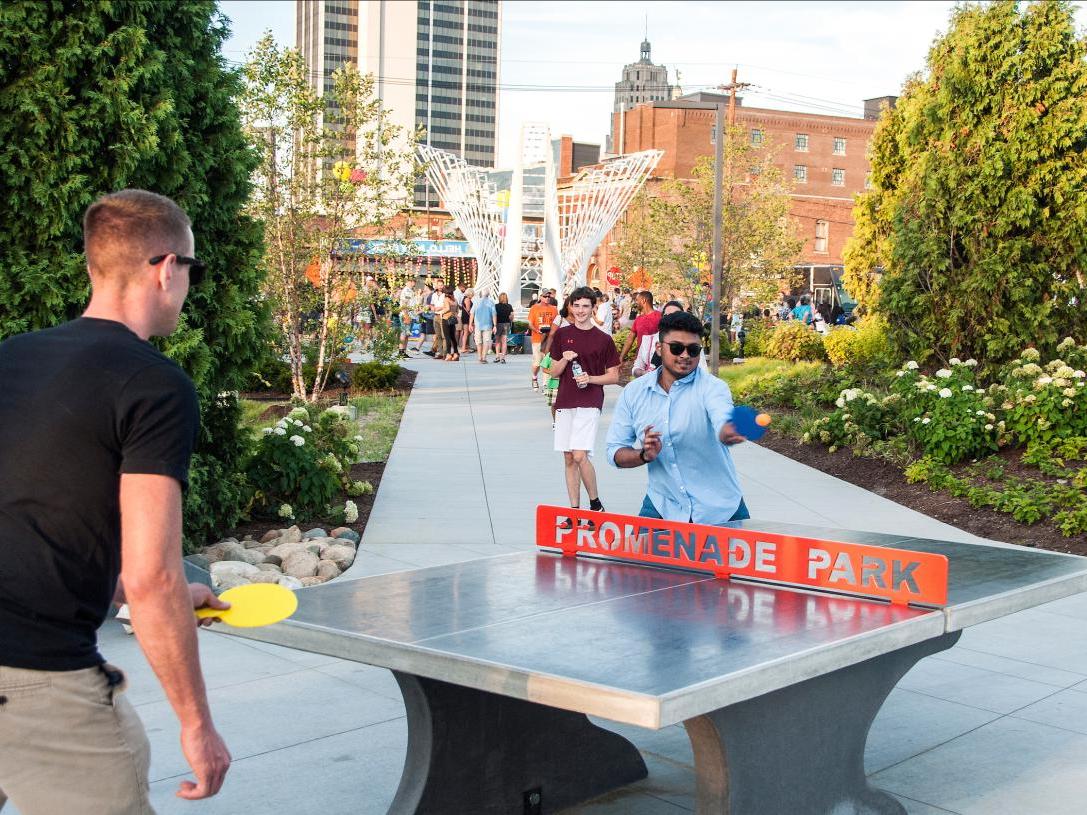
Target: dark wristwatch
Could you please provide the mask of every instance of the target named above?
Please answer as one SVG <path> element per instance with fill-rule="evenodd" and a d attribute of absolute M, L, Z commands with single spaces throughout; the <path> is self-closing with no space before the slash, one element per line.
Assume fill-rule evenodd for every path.
<path fill-rule="evenodd" d="M 639 451 L 639 457 L 643 463 L 647 464 L 651 461 L 646 458 L 644 448 L 640 448 Z"/>

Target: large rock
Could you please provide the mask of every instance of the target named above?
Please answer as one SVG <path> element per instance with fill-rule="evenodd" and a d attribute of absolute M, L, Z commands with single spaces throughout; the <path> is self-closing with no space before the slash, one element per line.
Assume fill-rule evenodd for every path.
<path fill-rule="evenodd" d="M 255 549 L 245 549 L 243 558 L 241 559 L 245 562 L 253 565 L 257 565 L 264 562 L 266 558 L 265 553 Z"/>
<path fill-rule="evenodd" d="M 300 578 L 292 577 L 293 576 L 283 575 L 278 579 L 278 584 L 286 588 L 293 590 L 303 588 L 304 584 L 302 583 Z"/>
<path fill-rule="evenodd" d="M 230 540 L 224 540 L 206 548 L 203 553 L 210 563 L 214 563 L 220 561 L 244 561 L 246 548 L 236 541 Z"/>
<path fill-rule="evenodd" d="M 330 534 L 335 538 L 350 540 L 353 544 L 358 544 L 361 539 L 359 533 L 347 527 L 339 527 L 332 530 Z"/>
<path fill-rule="evenodd" d="M 234 574 L 225 575 L 215 583 L 215 588 L 221 592 L 231 588 L 243 585 L 247 585 L 251 582 L 248 578 Z"/>
<path fill-rule="evenodd" d="M 318 576 L 312 576 L 310 577 L 305 577 L 300 579 L 302 586 L 305 587 L 316 585 L 325 582 L 325 579 Z"/>
<path fill-rule="evenodd" d="M 302 540 L 328 537 L 328 533 L 322 528 L 313 528 L 303 533 Z"/>
<path fill-rule="evenodd" d="M 305 550 L 301 550 L 292 553 L 285 557 L 281 567 L 285 575 L 298 578 L 314 576 L 317 570 L 319 560 L 316 554 Z"/>
<path fill-rule="evenodd" d="M 249 578 L 251 583 L 278 583 L 283 575 L 277 571 L 267 571 L 263 570 Z"/>
<path fill-rule="evenodd" d="M 307 551 L 318 555 L 322 547 L 320 543 L 313 541 L 306 541 L 304 542 L 282 543 L 272 548 L 267 554 L 268 557 L 274 556 L 284 560 L 290 555 L 299 551 Z"/>
<path fill-rule="evenodd" d="M 264 545 L 259 541 L 255 540 L 251 537 L 247 537 L 243 542 L 242 540 L 242 545 L 247 549 L 253 549 L 258 548 Z"/>
<path fill-rule="evenodd" d="M 281 569 L 279 564 L 272 563 L 267 561 L 258 565 L 258 568 L 262 571 L 267 571 L 272 572 L 278 574 L 282 574 Z"/>
<path fill-rule="evenodd" d="M 282 562 L 282 558 L 280 556 L 273 554 L 269 553 L 266 554 L 264 564 L 272 565 L 277 567 L 281 566 Z"/>
<path fill-rule="evenodd" d="M 280 543 L 296 543 L 302 541 L 302 533 L 299 527 L 295 525 L 287 529 L 281 531 L 280 538 Z"/>
<path fill-rule="evenodd" d="M 328 580 L 335 578 L 342 574 L 342 570 L 334 561 L 323 559 L 319 561 L 315 576 Z"/>
<path fill-rule="evenodd" d="M 341 572 L 347 569 L 351 564 L 355 558 L 355 548 L 350 546 L 337 544 L 326 546 L 321 552 L 321 559 L 332 562 L 340 568 Z"/>
<path fill-rule="evenodd" d="M 281 530 L 277 529 L 272 529 L 265 533 L 260 539 L 260 543 L 266 543 L 277 540 L 282 534 Z"/>
<path fill-rule="evenodd" d="M 260 572 L 260 569 L 255 565 L 239 561 L 218 561 L 210 564 L 210 572 L 214 580 L 221 580 L 224 576 L 233 575 L 247 577 Z"/>

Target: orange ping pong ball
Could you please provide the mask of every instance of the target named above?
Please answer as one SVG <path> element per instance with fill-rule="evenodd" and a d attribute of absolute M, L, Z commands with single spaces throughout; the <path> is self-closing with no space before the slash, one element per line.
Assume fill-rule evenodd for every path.
<path fill-rule="evenodd" d="M 766 413 L 759 413 L 755 418 L 755 423 L 761 427 L 766 427 L 770 425 L 772 420 L 770 415 Z"/>

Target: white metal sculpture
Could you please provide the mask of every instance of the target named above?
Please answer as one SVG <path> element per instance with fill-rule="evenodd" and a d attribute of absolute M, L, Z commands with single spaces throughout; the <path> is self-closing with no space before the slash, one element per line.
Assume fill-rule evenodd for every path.
<path fill-rule="evenodd" d="M 526 247 L 522 244 L 523 162 L 515 169 L 510 190 L 499 191 L 484 169 L 473 167 L 453 153 L 423 145 L 417 147 L 429 180 L 476 253 L 479 272 L 475 288 L 496 297 L 504 289 L 514 304 L 520 301 L 526 273 L 566 294 L 585 283 L 591 255 L 614 225 L 663 156 L 663 151 L 653 150 L 630 154 L 584 169 L 563 190 L 556 190 L 554 169 L 548 164 L 545 192 L 543 238 L 533 242 L 526 267 Z"/>
<path fill-rule="evenodd" d="M 576 288 L 585 285 L 588 266 L 593 252 L 612 228 L 663 156 L 663 150 L 650 150 L 623 156 L 583 170 L 568 187 L 559 190 L 557 198 L 559 233 L 561 251 L 560 290 L 566 295 Z"/>
<path fill-rule="evenodd" d="M 427 176 L 457 224 L 476 253 L 478 272 L 475 288 L 478 292 L 486 291 L 491 297 L 497 299 L 505 230 L 495 185 L 488 180 L 486 171 L 469 165 L 461 158 L 452 153 L 421 144 L 417 149 L 425 167 Z"/>

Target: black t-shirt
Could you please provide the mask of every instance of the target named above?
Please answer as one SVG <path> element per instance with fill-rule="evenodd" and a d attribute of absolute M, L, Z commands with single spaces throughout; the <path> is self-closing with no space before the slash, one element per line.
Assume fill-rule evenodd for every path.
<path fill-rule="evenodd" d="M 105 619 L 121 570 L 119 489 L 121 473 L 162 474 L 187 484 L 189 460 L 199 427 L 198 403 L 193 385 L 182 369 L 119 322 L 84 317 L 51 329 L 15 336 L 0 344 L 0 540 L 0 665 L 41 670 L 75 670 L 100 664 L 95 633 Z"/>
<path fill-rule="evenodd" d="M 495 304 L 496 319 L 496 323 L 510 323 L 513 311 L 513 306 L 508 303 L 502 303 L 500 302 Z"/>

